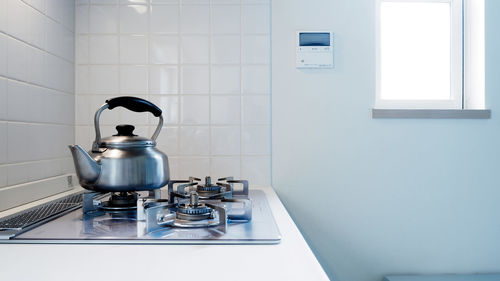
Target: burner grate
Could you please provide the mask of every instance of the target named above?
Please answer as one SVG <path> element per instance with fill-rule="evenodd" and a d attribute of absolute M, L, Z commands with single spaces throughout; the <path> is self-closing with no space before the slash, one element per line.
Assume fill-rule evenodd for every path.
<path fill-rule="evenodd" d="M 36 223 L 43 221 L 55 215 L 75 208 L 81 206 L 82 200 L 82 193 L 77 193 L 79 194 L 72 195 L 63 199 L 56 200 L 27 210 L 21 213 L 14 216 L 10 216 L 0 220 L 0 229 L 20 229 L 25 228 Z"/>

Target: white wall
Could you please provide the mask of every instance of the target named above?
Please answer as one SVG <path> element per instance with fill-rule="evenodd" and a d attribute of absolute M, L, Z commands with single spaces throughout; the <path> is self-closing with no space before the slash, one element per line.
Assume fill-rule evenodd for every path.
<path fill-rule="evenodd" d="M 23 1 L 19 0 L 0 0 L 0 7 L 0 196 L 5 199 L 11 197 L 17 185 L 69 173 L 73 170 L 71 157 L 66 145 L 74 143 L 74 1 L 58 0 Z M 22 203 L 22 199 L 15 197 L 7 203 L 0 204 L 0 210 Z M 58 188 L 33 192 L 40 196 L 47 196 Z"/>
<path fill-rule="evenodd" d="M 500 1 L 486 0 L 487 80 L 487 107 L 492 109 L 493 117 L 489 120 L 373 120 L 370 116 L 375 94 L 375 69 L 374 0 L 274 0 L 272 4 L 272 40 L 273 184 L 282 199 L 332 279 L 346 281 L 380 281 L 383 275 L 397 273 L 450 273 L 495 272 L 500 271 L 500 138 L 500 126 L 497 112 L 500 108 L 499 56 L 500 40 L 497 34 L 499 25 Z M 314 29 L 335 31 L 335 69 L 331 71 L 303 72 L 295 69 L 295 30 L 316 30 Z"/>
<path fill-rule="evenodd" d="M 76 9 L 77 51 L 77 70 L 76 133 L 77 143 L 89 149 L 94 136 L 93 115 L 106 99 L 121 95 L 133 95 L 148 99 L 162 108 L 167 122 L 158 140 L 158 147 L 169 155 L 171 178 L 176 179 L 191 176 L 203 177 L 210 174 L 215 177 L 230 176 L 246 178 L 255 184 L 270 184 L 270 132 L 270 0 L 176 0 L 158 1 L 78 0 Z M 104 111 L 102 118 L 104 137 L 115 133 L 114 125 L 125 123 L 131 123 L 136 126 L 136 134 L 150 136 L 156 127 L 157 119 L 146 113 L 138 114 L 123 110 Z"/>

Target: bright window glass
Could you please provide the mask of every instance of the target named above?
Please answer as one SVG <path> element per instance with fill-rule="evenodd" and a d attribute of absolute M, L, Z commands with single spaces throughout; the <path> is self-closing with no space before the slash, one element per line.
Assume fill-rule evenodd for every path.
<path fill-rule="evenodd" d="M 452 76 L 451 63 L 452 55 L 451 44 L 452 40 L 451 15 L 451 3 L 442 2 L 382 2 L 380 8 L 380 99 L 385 100 L 448 100 L 452 98 Z"/>

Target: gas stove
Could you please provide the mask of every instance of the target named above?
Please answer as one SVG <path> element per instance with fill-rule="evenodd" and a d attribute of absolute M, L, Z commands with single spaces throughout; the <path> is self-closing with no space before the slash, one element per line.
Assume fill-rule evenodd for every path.
<path fill-rule="evenodd" d="M 47 203 L 4 218 L 0 220 L 0 243 L 97 243 L 114 244 L 118 243 L 139 244 L 275 244 L 280 242 L 280 235 L 263 190 L 249 190 L 248 180 L 235 180 L 231 177 L 218 179 L 214 184 L 211 177 L 207 177 L 203 180 L 191 176 L 188 180 L 174 180 L 169 182 L 167 187 L 146 192 L 101 193 L 86 191 Z"/>

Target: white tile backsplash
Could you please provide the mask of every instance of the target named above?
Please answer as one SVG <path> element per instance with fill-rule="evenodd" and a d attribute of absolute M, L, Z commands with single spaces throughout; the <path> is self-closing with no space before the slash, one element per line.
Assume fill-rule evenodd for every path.
<path fill-rule="evenodd" d="M 208 5 L 210 2 L 210 0 L 182 0 L 180 1 L 184 4 L 201 4 Z"/>
<path fill-rule="evenodd" d="M 244 34 L 249 34 L 258 33 L 265 34 L 269 33 L 270 19 L 270 5 L 242 5 L 242 30 Z"/>
<path fill-rule="evenodd" d="M 235 178 L 241 178 L 241 161 L 240 157 L 212 157 L 210 165 L 210 174 L 215 178 L 220 178 L 232 176 Z"/>
<path fill-rule="evenodd" d="M 241 49 L 240 36 L 236 35 L 215 35 L 212 37 L 211 56 L 211 62 L 215 64 L 236 64 L 240 62 L 241 55 L 240 52 Z"/>
<path fill-rule="evenodd" d="M 241 0 L 242 4 L 270 4 L 271 0 Z"/>
<path fill-rule="evenodd" d="M 150 0 L 151 4 L 179 4 L 180 0 Z"/>
<path fill-rule="evenodd" d="M 241 121 L 241 114 L 240 103 L 241 101 L 240 96 L 213 96 L 211 99 L 211 123 L 218 125 L 228 125 L 226 124 L 235 125 L 239 125 Z"/>
<path fill-rule="evenodd" d="M 185 66 L 181 67 L 181 83 L 182 87 L 181 90 L 183 94 L 209 94 L 210 90 L 210 72 L 208 64 L 207 66 Z"/>
<path fill-rule="evenodd" d="M 46 47 L 49 52 L 55 55 L 70 61 L 74 60 L 73 32 L 62 26 L 56 22 L 49 20 L 46 24 Z"/>
<path fill-rule="evenodd" d="M 7 47 L 8 37 L 0 33 L 0 75 L 5 76 L 7 73 L 7 65 L 8 59 L 7 61 L 8 55 L 8 49 Z"/>
<path fill-rule="evenodd" d="M 118 33 L 119 11 L 118 6 L 112 5 L 102 6 L 104 5 L 91 5 L 89 11 L 89 33 Z"/>
<path fill-rule="evenodd" d="M 152 4 L 150 10 L 150 33 L 178 33 L 179 29 L 179 5 L 172 6 L 174 5 L 160 5 Z"/>
<path fill-rule="evenodd" d="M 89 92 L 97 94 L 107 94 L 109 95 L 118 93 L 119 81 L 119 67 L 117 66 L 101 65 L 91 65 L 89 71 Z"/>
<path fill-rule="evenodd" d="M 247 65 L 242 67 L 242 94 L 270 94 L 270 71 L 269 67 L 261 65 Z"/>
<path fill-rule="evenodd" d="M 209 143 L 210 135 L 209 128 L 205 126 L 200 127 L 198 126 L 180 127 L 180 155 L 187 156 L 208 156 L 210 153 L 210 148 Z"/>
<path fill-rule="evenodd" d="M 271 123 L 270 101 L 270 97 L 265 95 L 250 95 L 242 97 L 242 124 L 251 124 L 266 125 Z"/>
<path fill-rule="evenodd" d="M 150 62 L 153 64 L 177 64 L 179 60 L 179 54 L 178 41 L 179 41 L 177 36 L 156 35 L 152 35 L 150 39 Z"/>
<path fill-rule="evenodd" d="M 178 83 L 178 79 L 179 75 L 177 66 L 149 66 L 149 94 L 178 94 L 178 90 L 179 88 Z"/>
<path fill-rule="evenodd" d="M 240 135 L 241 135 L 239 126 L 229 126 L 225 127 L 212 127 L 211 136 L 212 154 L 217 156 L 226 155 L 238 155 L 241 153 L 240 140 Z"/>
<path fill-rule="evenodd" d="M 181 53 L 181 58 L 182 58 L 181 62 L 185 64 L 205 64 L 209 63 L 210 59 L 210 40 L 209 36 L 182 36 Z"/>
<path fill-rule="evenodd" d="M 250 183 L 259 185 L 268 184 L 271 182 L 271 161 L 270 157 L 262 156 L 243 156 L 241 161 L 242 165 L 241 169 L 242 173 L 241 177 L 247 179 Z"/>
<path fill-rule="evenodd" d="M 240 4 L 241 2 L 241 0 L 212 0 L 212 3 L 215 4 Z"/>
<path fill-rule="evenodd" d="M 0 1 L 0 31 L 4 31 L 4 33 L 7 29 L 7 14 L 8 10 L 7 9 L 8 1 Z"/>
<path fill-rule="evenodd" d="M 120 53 L 120 63 L 125 64 L 148 64 L 148 56 L 149 52 L 148 47 L 148 43 L 149 37 L 142 35 L 120 35 L 120 44 L 119 49 L 114 50 Z"/>
<path fill-rule="evenodd" d="M 119 59 L 118 51 L 119 49 L 119 37 L 116 35 L 89 35 L 89 60 L 91 64 L 117 64 Z"/>
<path fill-rule="evenodd" d="M 76 63 L 81 64 L 85 64 L 89 63 L 89 36 L 85 35 L 81 35 L 76 38 L 75 48 L 76 46 L 76 54 L 75 59 Z"/>
<path fill-rule="evenodd" d="M 242 41 L 242 63 L 261 64 L 266 64 L 270 63 L 270 39 L 268 35 L 244 35 Z"/>
<path fill-rule="evenodd" d="M 161 132 L 159 136 L 156 141 L 157 143 L 157 148 L 164 152 L 170 157 L 179 155 L 179 127 L 163 127 Z M 150 130 L 149 132 L 151 136 L 154 132 L 157 126 L 150 126 Z"/>
<path fill-rule="evenodd" d="M 29 181 L 28 173 L 26 173 L 26 170 L 30 170 L 29 168 L 29 164 L 16 164 L 12 165 L 6 166 L 8 175 L 7 182 L 8 185 L 14 185 L 24 183 Z"/>
<path fill-rule="evenodd" d="M 182 34 L 204 34 L 209 32 L 210 24 L 210 7 L 207 5 L 181 5 L 181 25 L 180 29 Z M 189 3 L 185 0 L 183 0 L 182 3 Z"/>
<path fill-rule="evenodd" d="M 33 41 L 32 35 L 30 30 L 33 21 L 33 17 L 29 17 L 32 15 L 33 9 L 25 3 L 21 1 L 17 0 L 18 1 L 7 1 L 7 8 L 8 12 L 7 19 L 7 28 L 9 35 L 14 37 L 25 42 L 32 43 Z"/>
<path fill-rule="evenodd" d="M 210 158 L 206 157 L 185 157 L 178 159 L 178 172 L 173 175 L 177 175 L 177 178 L 187 178 L 191 176 L 202 178 L 210 173 Z"/>
<path fill-rule="evenodd" d="M 270 184 L 270 25 L 269 16 L 270 2 L 265 0 L 244 1 L 240 0 L 93 0 L 77 2 L 76 13 L 77 46 L 76 79 L 76 140 L 89 148 L 94 136 L 92 119 L 95 112 L 105 99 L 122 95 L 135 95 L 150 100 L 162 109 L 165 123 L 157 142 L 158 148 L 168 153 L 172 178 L 194 176 L 203 177 L 209 174 L 216 177 L 229 176 L 242 177 L 247 176 L 259 183 Z M 149 137 L 155 129 L 158 119 L 148 113 L 132 113 L 124 108 L 102 113 L 103 136 L 113 134 L 115 124 L 130 123 L 137 126 L 135 133 Z M 114 43 L 118 45 L 115 52 L 111 53 Z"/>
<path fill-rule="evenodd" d="M 66 29 L 68 33 L 73 34 L 67 27 L 62 26 L 59 22 L 49 19 L 43 14 L 36 10 L 31 7 L 28 7 L 29 11 L 28 17 L 29 17 L 31 21 L 31 25 L 28 31 L 29 33 L 30 43 L 39 48 L 48 50 L 49 51 L 54 51 L 49 44 L 53 42 L 49 40 L 58 40 L 54 37 L 64 36 Z M 66 47 L 66 44 L 59 44 L 59 47 Z M 68 59 L 72 59 L 72 57 L 67 57 Z"/>
<path fill-rule="evenodd" d="M 12 37 L 7 37 L 7 54 L 8 58 L 7 63 L 8 73 L 7 71 L 7 76 L 18 80 L 27 81 L 31 81 L 32 60 L 33 52 L 32 47 Z"/>
<path fill-rule="evenodd" d="M 8 140 L 7 129 L 7 123 L 5 122 L 0 122 L 0 164 L 2 164 L 7 163 L 8 159 L 7 158 Z"/>
<path fill-rule="evenodd" d="M 169 125 L 175 125 L 179 124 L 179 118 L 180 114 L 179 107 L 179 96 L 167 95 L 155 95 L 149 97 L 149 100 L 156 105 L 161 108 L 163 112 L 164 124 Z M 149 124 L 152 125 L 156 125 L 158 122 L 158 118 L 154 117 L 155 116 L 150 115 Z"/>
<path fill-rule="evenodd" d="M 270 134 L 271 130 L 269 126 L 243 126 L 242 131 L 242 150 L 243 154 L 248 155 L 266 155 L 270 154 L 270 148 L 271 136 Z"/>
<path fill-rule="evenodd" d="M 120 4 L 148 4 L 149 2 L 149 0 L 120 0 Z"/>
<path fill-rule="evenodd" d="M 75 128 L 75 143 L 81 146 L 86 150 L 87 150 L 91 149 L 92 143 L 92 142 L 95 138 L 95 134 L 93 126 L 84 126 L 76 125 Z"/>
<path fill-rule="evenodd" d="M 74 1 L 60 0 L 46 0 L 46 14 L 51 18 L 66 28 L 72 31 L 74 30 Z M 36 0 L 39 1 L 41 0 Z"/>
<path fill-rule="evenodd" d="M 76 78 L 75 82 L 76 94 L 88 94 L 89 92 L 89 82 L 90 84 L 89 75 L 89 66 L 85 65 L 77 65 L 76 68 Z"/>
<path fill-rule="evenodd" d="M 211 26 L 213 34 L 239 34 L 241 25 L 241 5 L 212 5 L 212 22 Z"/>
<path fill-rule="evenodd" d="M 148 66 L 120 66 L 120 92 L 125 94 L 142 95 L 146 95 L 148 92 Z"/>
<path fill-rule="evenodd" d="M 0 188 L 7 186 L 8 178 L 8 173 L 7 166 L 0 166 Z"/>
<path fill-rule="evenodd" d="M 241 71 L 240 66 L 222 66 L 218 65 L 216 66 L 212 66 L 211 71 L 211 94 L 240 94 L 241 90 Z"/>
<path fill-rule="evenodd" d="M 125 6 L 120 6 L 120 32 L 124 33 L 143 34 L 148 32 L 148 15 L 149 13 L 147 5 L 127 5 Z"/>
<path fill-rule="evenodd" d="M 8 116 L 8 103 L 7 84 L 7 79 L 0 77 L 0 120 L 6 120 L 7 116 Z M 1 145 L 0 148 L 1 150 Z"/>
<path fill-rule="evenodd" d="M 90 0 L 90 3 L 93 4 L 118 4 L 119 2 L 119 0 Z"/>
<path fill-rule="evenodd" d="M 74 143 L 75 103 L 74 87 L 75 57 L 81 62 L 87 62 L 88 54 L 82 51 L 75 55 L 75 37 L 74 33 L 75 11 L 74 1 L 56 0 L 9 0 L 0 2 L 0 187 L 10 186 L 73 172 L 73 166 L 65 167 L 71 157 L 66 145 Z M 88 6 L 78 7 L 80 33 L 88 32 Z M 87 49 L 85 37 L 81 36 L 78 41 Z"/>
<path fill-rule="evenodd" d="M 76 26 L 75 26 L 77 35 L 78 34 L 84 34 L 89 32 L 89 6 L 87 5 L 84 5 L 80 6 L 76 6 L 75 11 L 75 22 Z"/>
<path fill-rule="evenodd" d="M 209 124 L 209 117 L 210 113 L 209 109 L 210 107 L 209 96 L 181 96 L 181 124 L 199 125 L 204 124 Z"/>

